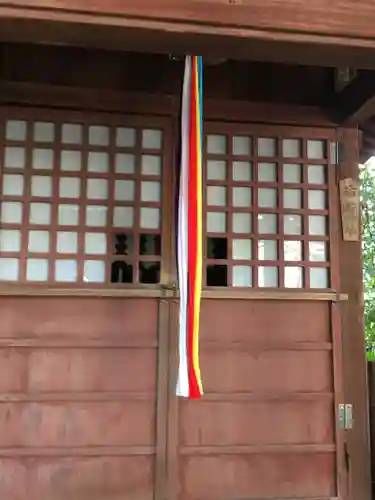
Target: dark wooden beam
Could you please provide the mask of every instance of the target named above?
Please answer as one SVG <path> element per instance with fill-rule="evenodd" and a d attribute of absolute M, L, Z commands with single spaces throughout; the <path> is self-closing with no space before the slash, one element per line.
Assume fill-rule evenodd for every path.
<path fill-rule="evenodd" d="M 4 106 L 27 106 L 74 109 L 109 112 L 164 115 L 169 116 L 178 112 L 180 100 L 179 94 L 174 95 L 158 94 L 107 89 L 67 86 L 49 85 L 36 83 L 0 82 L 0 115 Z M 334 131 L 335 123 L 330 121 L 324 116 L 320 107 L 291 105 L 272 103 L 256 103 L 245 100 L 237 100 L 217 98 L 213 97 L 204 99 L 204 115 L 207 120 L 221 120 L 247 123 L 250 117 L 253 122 L 293 126 L 307 126 L 331 129 Z"/>
<path fill-rule="evenodd" d="M 272 41 L 274 50 L 280 44 L 287 43 L 293 45 L 288 51 L 278 50 L 287 59 L 294 45 L 305 44 L 310 45 L 310 54 L 315 50 L 324 60 L 324 53 L 331 48 L 337 53 L 341 47 L 347 52 L 355 48 L 371 53 L 372 59 L 375 35 L 375 27 L 373 21 L 375 12 L 373 0 L 361 0 L 359 10 L 357 0 L 351 0 L 308 2 L 300 0 L 198 0 L 128 0 L 124 2 L 117 0 L 96 1 L 78 0 L 2 0 L 0 4 L 0 18 L 9 20 L 36 21 L 57 21 L 71 25 L 69 29 L 73 30 L 73 24 L 80 25 L 78 29 L 82 31 L 84 25 L 118 27 L 123 33 L 130 30 L 141 31 L 154 31 L 161 35 L 168 33 L 178 38 L 186 34 L 201 36 L 216 35 L 220 37 L 240 39 L 244 47 L 255 40 L 265 43 Z M 55 37 L 60 29 L 55 26 Z M 358 61 L 355 67 L 362 68 Z M 319 45 L 325 49 L 319 52 Z M 37 35 L 43 37 L 43 31 Z M 224 55 L 220 50 L 219 57 Z M 117 37 L 122 35 L 118 32 Z"/>
<path fill-rule="evenodd" d="M 180 55 L 188 53 L 198 53 L 207 57 L 229 58 L 243 60 L 285 63 L 326 67 L 350 66 L 358 68 L 375 69 L 375 62 L 372 39 L 355 40 L 347 37 L 331 37 L 305 33 L 260 31 L 242 28 L 229 28 L 225 26 L 209 27 L 190 23 L 142 22 L 131 19 L 107 16 L 74 15 L 63 11 L 55 11 L 5 8 L 0 5 L 0 41 L 7 42 L 48 44 L 112 50 L 120 50 Z"/>
<path fill-rule="evenodd" d="M 331 96 L 327 102 L 325 107 L 331 119 L 340 124 L 346 124 L 357 125 L 363 123 L 375 114 L 375 71 L 362 70 L 358 72 L 356 77 L 340 91 Z"/>

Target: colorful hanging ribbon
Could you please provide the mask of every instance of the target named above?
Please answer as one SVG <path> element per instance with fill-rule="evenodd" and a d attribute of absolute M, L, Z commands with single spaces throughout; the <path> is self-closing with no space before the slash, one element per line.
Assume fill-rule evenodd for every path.
<path fill-rule="evenodd" d="M 202 284 L 202 129 L 203 125 L 202 116 L 202 57 L 192 56 L 187 56 L 185 62 L 185 69 L 183 87 L 181 121 L 181 161 L 178 216 L 178 273 L 180 297 L 179 332 L 179 366 L 177 388 L 177 395 L 189 398 L 200 398 L 203 394 L 202 383 L 199 362 L 199 333 L 200 307 Z"/>

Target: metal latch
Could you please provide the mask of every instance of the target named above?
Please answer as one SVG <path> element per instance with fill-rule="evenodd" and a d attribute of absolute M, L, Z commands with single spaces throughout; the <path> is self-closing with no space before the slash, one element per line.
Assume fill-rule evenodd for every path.
<path fill-rule="evenodd" d="M 168 284 L 163 284 L 162 283 L 161 288 L 166 291 L 170 291 L 177 292 L 178 287 L 177 284 L 177 283 L 172 283 Z"/>
<path fill-rule="evenodd" d="M 342 429 L 346 430 L 354 428 L 353 427 L 353 409 L 352 404 L 339 404 L 339 428 Z"/>

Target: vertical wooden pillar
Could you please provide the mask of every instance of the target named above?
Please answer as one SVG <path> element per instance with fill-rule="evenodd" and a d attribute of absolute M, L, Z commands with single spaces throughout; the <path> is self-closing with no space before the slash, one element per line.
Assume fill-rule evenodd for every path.
<path fill-rule="evenodd" d="M 348 474 L 348 500 L 371 500 L 370 441 L 369 434 L 367 365 L 364 340 L 362 261 L 361 241 L 343 241 L 341 227 L 339 251 L 341 287 L 340 292 L 348 294 L 349 300 L 341 304 L 344 371 L 344 383 L 345 403 L 353 404 L 354 427 L 346 432 L 346 443 Z M 340 154 L 337 181 L 337 189 L 339 189 L 338 183 L 340 179 L 350 178 L 357 179 L 359 172 L 359 138 L 357 129 L 339 129 L 338 136 L 340 147 Z"/>
<path fill-rule="evenodd" d="M 171 292 L 165 291 L 164 297 L 160 300 L 159 305 L 158 336 L 157 376 L 156 424 L 156 445 L 155 468 L 155 487 L 154 500 L 165 500 L 167 493 L 167 423 L 168 401 L 168 380 L 169 370 L 168 366 L 169 346 L 170 308 L 170 298 Z"/>
<path fill-rule="evenodd" d="M 369 391 L 369 409 L 370 425 L 371 443 L 372 469 L 371 467 L 372 477 L 372 495 L 375 490 L 374 467 L 375 434 L 374 432 L 375 414 L 374 409 L 375 411 L 375 362 L 371 360 L 368 364 L 368 373 L 369 381 L 368 379 Z"/>

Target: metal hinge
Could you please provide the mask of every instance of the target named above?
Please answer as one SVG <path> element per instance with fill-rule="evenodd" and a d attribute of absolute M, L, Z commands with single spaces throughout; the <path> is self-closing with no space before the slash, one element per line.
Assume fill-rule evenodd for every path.
<path fill-rule="evenodd" d="M 340 429 L 348 430 L 353 428 L 353 408 L 352 404 L 339 404 L 339 414 L 338 418 L 339 420 L 338 424 Z"/>
<path fill-rule="evenodd" d="M 178 288 L 177 283 L 171 283 L 167 284 L 162 284 L 161 287 L 163 301 L 165 301 L 165 299 L 175 299 L 178 295 Z"/>
<path fill-rule="evenodd" d="M 340 162 L 340 143 L 338 142 L 330 142 L 330 149 L 331 147 L 330 154 L 331 164 L 334 165 L 338 165 Z"/>
<path fill-rule="evenodd" d="M 331 166 L 336 167 L 334 172 L 335 184 L 338 184 L 340 179 L 340 170 L 341 169 L 337 168 L 343 160 L 343 144 L 337 141 L 335 142 L 330 142 L 330 156 Z"/>

